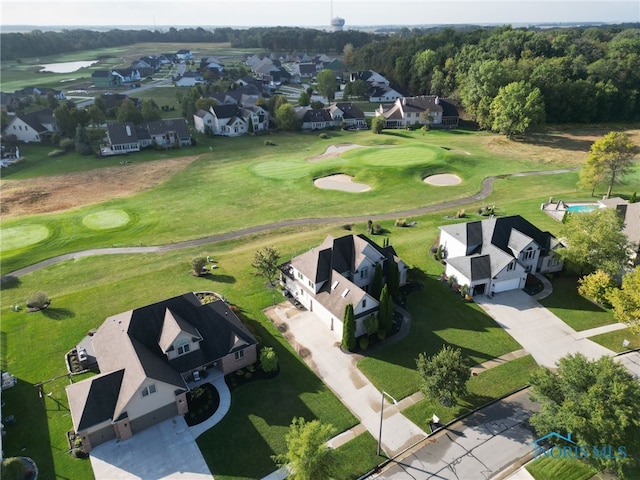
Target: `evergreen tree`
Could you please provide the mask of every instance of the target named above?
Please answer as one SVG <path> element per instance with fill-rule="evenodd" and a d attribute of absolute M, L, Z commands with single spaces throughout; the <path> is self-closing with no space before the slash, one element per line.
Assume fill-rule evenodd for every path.
<path fill-rule="evenodd" d="M 399 295 L 399 270 L 398 265 L 395 261 L 391 261 L 389 266 L 388 273 L 387 283 L 389 286 L 389 291 L 393 299 L 398 299 Z"/>
<path fill-rule="evenodd" d="M 380 299 L 378 316 L 379 326 L 379 330 L 384 331 L 386 335 L 392 330 L 393 326 L 393 301 L 387 284 L 386 283 L 382 289 Z"/>
<path fill-rule="evenodd" d="M 88 134 L 86 130 L 83 126 L 79 125 L 76 127 L 75 142 L 75 149 L 77 154 L 84 155 L 89 155 L 93 153 L 93 149 Z"/>
<path fill-rule="evenodd" d="M 379 301 L 383 286 L 383 273 L 381 264 L 375 264 L 374 275 L 371 286 L 371 290 L 370 294 L 377 300 Z"/>
<path fill-rule="evenodd" d="M 353 304 L 348 304 L 345 309 L 343 321 L 343 325 L 342 346 L 345 350 L 352 351 L 356 348 L 356 340 L 355 333 L 356 327 L 355 322 Z"/>

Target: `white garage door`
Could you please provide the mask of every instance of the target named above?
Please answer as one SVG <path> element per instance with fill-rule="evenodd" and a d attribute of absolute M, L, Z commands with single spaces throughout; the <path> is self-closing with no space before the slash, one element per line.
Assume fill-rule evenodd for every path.
<path fill-rule="evenodd" d="M 520 287 L 520 278 L 516 278 L 497 282 L 495 283 L 495 287 L 493 288 L 493 292 L 496 293 L 517 289 Z"/>

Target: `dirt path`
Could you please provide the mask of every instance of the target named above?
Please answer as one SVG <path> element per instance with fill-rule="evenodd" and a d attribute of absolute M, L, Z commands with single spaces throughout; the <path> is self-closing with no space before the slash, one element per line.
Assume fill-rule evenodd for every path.
<path fill-rule="evenodd" d="M 127 197 L 152 188 L 160 184 L 196 160 L 198 156 L 185 157 L 94 169 L 90 171 L 32 178 L 27 180 L 1 180 L 2 200 L 0 212 L 5 219 L 26 215 L 56 212 L 101 202 L 110 199 Z"/>
<path fill-rule="evenodd" d="M 337 223 L 353 223 L 391 219 L 401 217 L 418 216 L 444 209 L 460 206 L 486 198 L 491 194 L 493 184 L 497 179 L 512 176 L 528 176 L 562 174 L 577 170 L 577 168 L 534 172 L 525 172 L 509 175 L 489 177 L 483 180 L 481 191 L 471 196 L 437 204 L 416 208 L 401 212 L 392 212 L 383 214 L 352 217 L 304 218 L 282 221 L 270 224 L 255 226 L 240 230 L 210 236 L 198 239 L 184 241 L 166 245 L 146 247 L 129 247 L 94 249 L 65 254 L 42 261 L 7 274 L 0 278 L 1 282 L 10 281 L 21 276 L 67 260 L 96 255 L 129 254 L 163 252 L 211 244 L 234 239 L 253 234 L 266 232 L 285 227 L 309 225 L 317 225 Z"/>

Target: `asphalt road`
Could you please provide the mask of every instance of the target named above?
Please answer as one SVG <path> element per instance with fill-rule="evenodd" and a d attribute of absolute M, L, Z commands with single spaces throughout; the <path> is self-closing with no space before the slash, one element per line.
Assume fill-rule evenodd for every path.
<path fill-rule="evenodd" d="M 481 480 L 492 478 L 511 465 L 515 460 L 525 457 L 533 451 L 531 442 L 537 437 L 528 423 L 529 417 L 540 408 L 538 404 L 529 400 L 529 389 L 525 389 L 481 409 L 443 429 L 392 460 L 382 471 L 369 477 L 373 479 L 396 480 L 424 480 L 428 479 Z"/>

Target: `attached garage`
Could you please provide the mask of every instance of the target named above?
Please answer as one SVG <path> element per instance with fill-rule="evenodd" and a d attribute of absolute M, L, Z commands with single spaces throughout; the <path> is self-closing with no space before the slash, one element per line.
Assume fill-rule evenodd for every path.
<path fill-rule="evenodd" d="M 521 284 L 522 278 L 513 278 L 509 279 L 500 281 L 494 281 L 492 289 L 493 293 L 498 293 L 502 292 L 521 288 Z"/>

